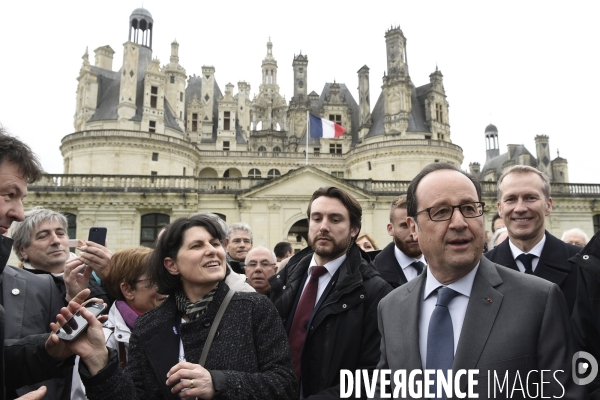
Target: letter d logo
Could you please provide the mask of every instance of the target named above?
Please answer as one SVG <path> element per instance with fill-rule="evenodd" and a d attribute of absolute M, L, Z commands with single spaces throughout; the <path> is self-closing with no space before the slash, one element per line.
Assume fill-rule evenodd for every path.
<path fill-rule="evenodd" d="M 596 377 L 598 373 L 598 364 L 596 359 L 588 352 L 581 351 L 576 353 L 575 353 L 572 359 L 572 377 L 574 382 L 578 385 L 586 385 L 592 382 Z M 586 371 L 590 371 L 588 376 L 585 378 L 579 378 L 576 374 L 582 374 L 586 372 Z M 586 362 L 576 362 L 580 359 L 584 359 Z"/>

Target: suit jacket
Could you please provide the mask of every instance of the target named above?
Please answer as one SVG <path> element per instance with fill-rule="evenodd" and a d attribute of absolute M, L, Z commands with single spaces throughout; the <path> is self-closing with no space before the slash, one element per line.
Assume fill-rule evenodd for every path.
<path fill-rule="evenodd" d="M 381 274 L 382 278 L 388 282 L 393 288 L 395 288 L 404 284 L 408 281 L 395 255 L 395 243 L 391 242 L 377 255 L 373 261 L 373 264 Z"/>
<path fill-rule="evenodd" d="M 479 369 L 475 391 L 482 398 L 520 398 L 521 392 L 515 392 L 512 397 L 506 388 L 503 393 L 497 389 L 495 397 L 488 397 L 488 375 L 493 376 L 493 370 L 502 380 L 507 373 L 509 388 L 513 386 L 518 373 L 525 387 L 528 371 L 552 370 L 551 374 L 529 376 L 529 383 L 544 383 L 544 396 L 555 396 L 565 399 L 587 399 L 584 387 L 575 385 L 571 376 L 571 357 L 576 352 L 565 301 L 558 287 L 554 284 L 538 278 L 521 274 L 493 263 L 482 257 L 473 285 L 453 364 L 453 372 L 464 369 Z M 381 301 L 378 310 L 379 329 L 382 336 L 381 345 L 381 358 L 377 369 L 406 370 L 423 369 L 419 347 L 419 317 L 427 272 L 397 289 Z M 556 374 L 557 381 L 551 376 L 557 369 L 565 372 Z M 466 390 L 466 381 L 461 381 L 462 390 Z M 534 393 L 531 387 L 531 398 Z"/>
<path fill-rule="evenodd" d="M 568 306 L 569 314 L 572 313 L 577 293 L 577 266 L 568 262 L 569 259 L 581 251 L 581 247 L 565 243 L 552 235 L 546 231 L 546 239 L 537 267 L 535 268 L 534 275 L 545 279 L 558 285 L 562 291 Z M 495 248 L 484 254 L 489 260 L 506 267 L 519 271 L 518 267 L 514 259 L 508 242 L 510 241 L 506 240 Z"/>
<path fill-rule="evenodd" d="M 9 345 L 17 340 L 27 336 L 46 333 L 50 332 L 50 323 L 55 321 L 63 304 L 62 296 L 50 275 L 35 275 L 25 270 L 7 266 L 3 272 L 2 287 L 3 303 L 5 310 L 5 345 Z M 44 385 L 48 388 L 46 399 L 69 399 L 70 378 L 66 379 L 56 379 L 25 387 L 16 392 L 21 395 Z M 16 396 L 16 393 L 8 393 L 9 397 Z"/>

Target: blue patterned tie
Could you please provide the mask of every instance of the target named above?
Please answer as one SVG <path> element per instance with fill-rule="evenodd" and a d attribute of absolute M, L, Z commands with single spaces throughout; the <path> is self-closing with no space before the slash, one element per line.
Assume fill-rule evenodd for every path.
<path fill-rule="evenodd" d="M 436 306 L 431 316 L 429 324 L 427 340 L 427 347 L 426 368 L 432 370 L 441 370 L 447 379 L 447 371 L 452 369 L 454 357 L 454 338 L 452 320 L 448 309 L 448 305 L 451 301 L 459 293 L 448 287 L 441 287 L 437 289 L 438 294 Z M 434 379 L 433 393 L 437 393 L 437 387 Z M 437 399 L 444 399 L 447 397 L 442 393 L 442 397 L 434 397 Z"/>
<path fill-rule="evenodd" d="M 532 263 L 533 259 L 537 257 L 536 255 L 523 253 L 518 256 L 517 255 L 517 259 L 521 261 L 525 269 L 525 274 L 533 274 L 533 268 Z"/>

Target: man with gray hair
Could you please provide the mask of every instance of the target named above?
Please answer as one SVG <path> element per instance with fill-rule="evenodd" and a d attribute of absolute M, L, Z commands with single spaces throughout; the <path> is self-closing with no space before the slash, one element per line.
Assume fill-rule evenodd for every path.
<path fill-rule="evenodd" d="M 100 298 L 110 305 L 111 301 L 106 292 L 92 276 L 93 271 L 101 279 L 104 275 L 112 254 L 106 247 L 89 241 L 83 246 L 81 256 L 77 257 L 69 251 L 68 223 L 66 217 L 58 212 L 40 207 L 36 207 L 26 213 L 23 221 L 16 223 L 12 231 L 12 236 L 14 241 L 13 248 L 18 258 L 22 261 L 24 269 L 34 274 L 49 274 L 67 302 L 82 290 L 89 287 L 93 297 Z M 85 268 L 86 264 L 91 268 Z"/>
<path fill-rule="evenodd" d="M 268 295 L 271 286 L 267 280 L 277 272 L 277 257 L 273 251 L 264 246 L 257 246 L 248 251 L 245 261 L 245 271 L 249 284 L 258 292 L 265 295 Z"/>
<path fill-rule="evenodd" d="M 497 205 L 499 214 L 503 219 L 508 232 L 508 238 L 494 249 L 484 254 L 489 260 L 512 269 L 543 278 L 558 285 L 562 291 L 567 302 L 569 313 L 572 313 L 577 292 L 577 267 L 567 261 L 580 251 L 581 247 L 565 243 L 555 237 L 545 230 L 545 219 L 552 211 L 553 201 L 550 195 L 550 182 L 548 176 L 531 166 L 517 165 L 507 170 L 500 178 L 498 182 L 498 201 Z"/>
<path fill-rule="evenodd" d="M 252 231 L 249 225 L 241 222 L 230 225 L 225 243 L 226 249 L 227 262 L 237 274 L 244 274 L 245 259 L 249 251 L 252 247 L 253 240 Z"/>
<path fill-rule="evenodd" d="M 574 228 L 569 230 L 564 231 L 561 239 L 563 242 L 583 247 L 587 244 L 589 240 L 588 237 L 584 231 L 578 228 Z"/>

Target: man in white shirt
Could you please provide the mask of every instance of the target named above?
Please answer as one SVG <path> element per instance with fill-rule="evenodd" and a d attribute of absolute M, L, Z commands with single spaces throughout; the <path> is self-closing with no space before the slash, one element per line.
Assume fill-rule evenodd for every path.
<path fill-rule="evenodd" d="M 535 397 L 533 390 L 537 387 L 545 396 L 575 399 L 585 398 L 585 390 L 571 380 L 571 359 L 575 351 L 566 305 L 558 287 L 554 284 L 534 277 L 527 276 L 492 263 L 482 256 L 484 240 L 483 207 L 480 184 L 451 164 L 435 163 L 424 168 L 413 180 L 408 188 L 407 201 L 408 224 L 428 263 L 426 271 L 415 279 L 397 289 L 381 301 L 378 310 L 379 329 L 381 334 L 381 358 L 377 369 L 405 370 L 408 376 L 412 370 L 434 370 L 446 377 L 453 376 L 460 370 L 480 370 L 474 377 L 476 384 L 469 387 L 481 398 L 515 398 L 513 387 L 518 376 L 524 392 L 518 391 L 515 397 Z M 490 387 L 488 377 L 494 375 L 509 382 L 504 388 Z M 467 381 L 461 379 L 458 390 L 466 393 Z M 435 385 L 427 385 L 427 392 L 435 392 Z M 541 370 L 550 370 L 552 375 L 544 375 Z M 394 389 L 393 380 L 387 391 Z M 457 395 L 457 388 L 453 386 L 453 395 Z M 496 390 L 492 397 L 488 389 Z M 378 383 L 377 397 L 382 383 Z"/>
<path fill-rule="evenodd" d="M 388 244 L 375 258 L 373 262 L 383 278 L 395 288 L 413 279 L 421 274 L 426 265 L 425 259 L 422 254 L 418 241 L 414 239 L 407 224 L 406 195 L 400 195 L 393 200 L 391 204 L 390 215 L 390 221 L 387 225 L 387 229 L 388 233 L 393 239 L 392 243 Z"/>

